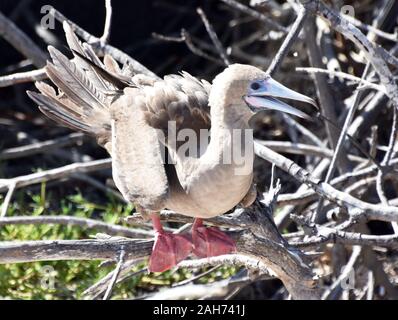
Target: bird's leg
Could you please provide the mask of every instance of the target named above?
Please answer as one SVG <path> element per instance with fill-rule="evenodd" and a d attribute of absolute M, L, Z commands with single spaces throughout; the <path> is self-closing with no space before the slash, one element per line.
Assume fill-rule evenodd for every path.
<path fill-rule="evenodd" d="M 202 258 L 207 257 L 215 256 L 232 253 L 232 252 L 236 251 L 236 246 L 234 240 L 224 233 L 215 227 L 207 227 L 203 226 L 202 219 L 197 218 L 194 223 L 192 227 L 192 238 L 194 247 L 192 252 L 197 256 Z"/>
<path fill-rule="evenodd" d="M 171 268 L 187 257 L 192 252 L 192 243 L 189 236 L 169 233 L 164 231 L 160 221 L 159 214 L 151 214 L 154 231 L 155 229 L 155 240 L 149 262 L 148 268 L 150 272 L 162 272 Z"/>

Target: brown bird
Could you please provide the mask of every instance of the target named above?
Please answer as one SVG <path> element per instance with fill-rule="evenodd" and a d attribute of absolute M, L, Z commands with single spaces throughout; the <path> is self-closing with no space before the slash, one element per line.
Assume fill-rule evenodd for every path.
<path fill-rule="evenodd" d="M 102 63 L 89 45 L 80 43 L 68 24 L 64 23 L 64 27 L 68 44 L 74 55 L 72 61 L 52 47 L 48 47 L 53 62 L 47 62 L 46 73 L 58 90 L 42 81 L 35 84 L 41 93 L 27 92 L 44 114 L 63 125 L 94 135 L 100 145 L 108 151 L 112 158 L 113 177 L 116 185 L 126 200 L 135 204 L 139 210 L 150 215 L 156 232 L 156 237 L 149 263 L 149 271 L 159 272 L 169 269 L 185 258 L 192 252 L 199 257 L 207 257 L 230 253 L 236 249 L 234 241 L 218 229 L 205 227 L 201 220 L 225 213 L 240 203 L 247 207 L 255 200 L 256 192 L 252 184 L 253 172 L 253 135 L 248 123 L 255 111 L 267 109 L 278 110 L 308 119 L 308 115 L 275 98 L 294 99 L 316 105 L 312 99 L 289 89 L 272 79 L 263 71 L 250 65 L 234 64 L 228 67 L 213 80 L 212 84 L 183 72 L 179 75 L 168 75 L 161 79 L 139 74 L 131 74 L 126 67 L 122 70 L 110 56 L 106 55 Z M 191 234 L 171 234 L 163 230 L 158 213 L 165 208 L 195 218 Z"/>

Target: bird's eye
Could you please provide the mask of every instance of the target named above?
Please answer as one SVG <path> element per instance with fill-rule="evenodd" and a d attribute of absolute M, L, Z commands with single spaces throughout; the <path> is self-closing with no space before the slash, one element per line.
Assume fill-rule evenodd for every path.
<path fill-rule="evenodd" d="M 260 84 L 257 82 L 253 82 L 252 84 L 251 82 L 250 88 L 253 90 L 258 90 L 260 88 Z"/>

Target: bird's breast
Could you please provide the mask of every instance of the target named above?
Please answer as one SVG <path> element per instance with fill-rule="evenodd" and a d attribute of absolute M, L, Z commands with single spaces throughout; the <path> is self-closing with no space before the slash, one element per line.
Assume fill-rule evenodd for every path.
<path fill-rule="evenodd" d="M 216 172 L 213 174 L 210 173 L 207 179 L 213 182 L 210 184 L 204 184 L 202 188 L 195 193 L 195 201 L 198 203 L 202 210 L 202 212 L 198 213 L 204 217 L 211 217 L 220 215 L 230 210 L 240 202 L 248 192 L 252 182 L 252 174 L 246 175 L 226 174 L 226 172 Z"/>
<path fill-rule="evenodd" d="M 168 208 L 181 214 L 193 217 L 208 218 L 220 215 L 230 210 L 242 200 L 249 190 L 252 182 L 252 171 L 248 171 L 244 173 L 240 172 L 237 174 L 232 166 L 224 166 L 222 167 L 217 167 L 202 174 L 191 182 L 188 188 L 179 192 L 172 193 L 167 206 Z"/>

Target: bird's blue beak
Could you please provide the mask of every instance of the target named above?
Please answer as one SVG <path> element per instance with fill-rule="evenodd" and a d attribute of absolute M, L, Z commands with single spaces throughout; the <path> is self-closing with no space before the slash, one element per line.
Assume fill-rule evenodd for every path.
<path fill-rule="evenodd" d="M 252 81 L 249 86 L 247 94 L 243 98 L 252 111 L 256 112 L 267 109 L 272 110 L 276 110 L 291 114 L 306 119 L 310 119 L 310 116 L 303 112 L 276 98 L 281 98 L 305 102 L 314 106 L 318 109 L 316 102 L 312 99 L 288 88 L 284 86 L 270 77 L 265 78 L 267 79 Z"/>

